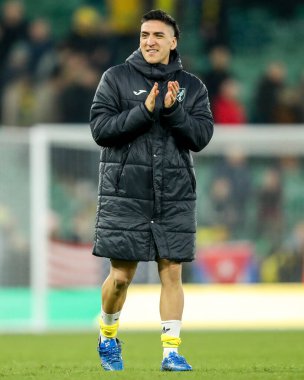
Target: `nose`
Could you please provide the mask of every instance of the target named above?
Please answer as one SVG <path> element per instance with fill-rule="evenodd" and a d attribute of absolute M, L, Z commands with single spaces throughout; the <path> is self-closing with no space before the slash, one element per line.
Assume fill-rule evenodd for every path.
<path fill-rule="evenodd" d="M 155 44 L 155 37 L 153 36 L 149 36 L 147 39 L 147 45 L 149 45 L 150 46 Z"/>

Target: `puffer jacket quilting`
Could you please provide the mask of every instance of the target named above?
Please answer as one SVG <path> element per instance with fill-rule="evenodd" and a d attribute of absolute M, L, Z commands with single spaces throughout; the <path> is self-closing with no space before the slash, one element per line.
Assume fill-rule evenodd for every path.
<path fill-rule="evenodd" d="M 199 79 L 183 70 L 178 54 L 174 52 L 168 65 L 150 65 L 143 58 L 138 49 L 128 59 L 124 64 L 113 67 L 104 73 L 96 92 L 91 111 L 91 131 L 95 142 L 102 147 L 101 152 L 95 238 L 93 254 L 114 259 L 134 261 L 153 261 L 159 257 L 177 261 L 190 261 L 194 259 L 196 225 L 195 208 L 196 196 L 195 189 L 196 185 L 192 158 L 189 150 L 200 151 L 209 143 L 213 133 L 213 122 L 206 88 Z M 170 110 L 164 110 L 163 102 L 167 89 L 167 82 L 176 79 L 180 85 L 179 99 Z M 144 103 L 147 96 L 156 81 L 159 85 L 160 92 L 156 100 L 156 107 L 153 114 L 147 111 Z"/>

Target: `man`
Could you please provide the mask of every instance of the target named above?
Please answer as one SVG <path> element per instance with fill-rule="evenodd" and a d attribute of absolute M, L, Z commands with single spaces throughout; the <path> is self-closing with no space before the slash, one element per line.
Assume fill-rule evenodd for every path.
<path fill-rule="evenodd" d="M 120 341 L 116 338 L 120 313 L 126 298 L 128 287 L 135 273 L 138 261 L 156 261 L 161 282 L 160 311 L 162 330 L 163 358 L 161 370 L 186 371 L 193 369 L 178 352 L 180 330 L 184 300 L 181 278 L 182 263 L 194 260 L 196 223 L 195 214 L 195 180 L 192 159 L 188 150 L 199 151 L 209 143 L 213 133 L 213 123 L 206 88 L 198 78 L 184 71 L 176 49 L 179 36 L 179 29 L 174 19 L 163 11 L 153 10 L 143 16 L 140 35 L 140 48 L 129 57 L 124 64 L 109 69 L 103 75 L 95 96 L 91 111 L 91 130 L 95 142 L 102 147 L 101 154 L 95 241 L 93 255 L 111 258 L 110 273 L 102 287 L 102 307 L 100 323 L 99 353 L 104 370 L 123 370 Z"/>

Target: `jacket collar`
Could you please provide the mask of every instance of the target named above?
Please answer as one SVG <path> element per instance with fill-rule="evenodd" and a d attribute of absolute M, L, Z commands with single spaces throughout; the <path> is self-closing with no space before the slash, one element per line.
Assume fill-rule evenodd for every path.
<path fill-rule="evenodd" d="M 177 51 L 173 50 L 170 55 L 170 60 L 168 65 L 162 64 L 161 63 L 155 64 L 149 64 L 144 58 L 139 48 L 129 56 L 126 61 L 127 62 L 134 67 L 137 71 L 141 72 L 144 76 L 150 79 L 157 80 L 166 80 L 173 72 L 179 71 L 183 69 L 180 57 Z"/>

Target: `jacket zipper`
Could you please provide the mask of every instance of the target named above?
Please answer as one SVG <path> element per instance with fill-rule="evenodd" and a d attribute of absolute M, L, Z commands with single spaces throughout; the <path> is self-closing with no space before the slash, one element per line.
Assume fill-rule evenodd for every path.
<path fill-rule="evenodd" d="M 181 156 L 183 160 L 187 170 L 191 184 L 193 193 L 196 191 L 196 181 L 192 171 L 183 152 L 181 152 Z"/>
<path fill-rule="evenodd" d="M 123 157 L 119 170 L 117 177 L 115 188 L 115 191 L 118 192 L 119 190 L 119 186 L 122 174 L 130 151 L 131 147 L 132 143 L 128 144 L 127 150 L 124 152 Z"/>

